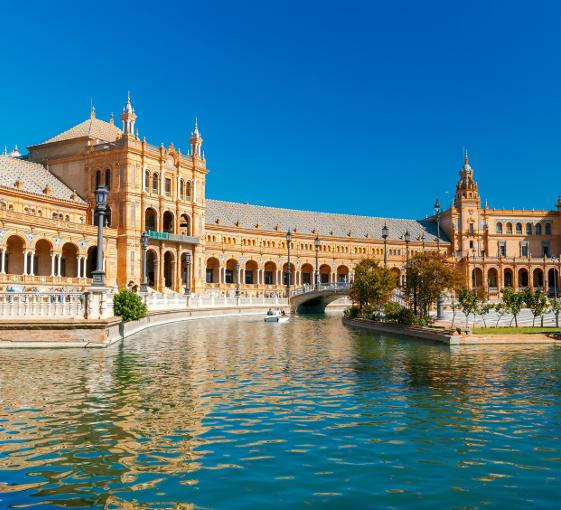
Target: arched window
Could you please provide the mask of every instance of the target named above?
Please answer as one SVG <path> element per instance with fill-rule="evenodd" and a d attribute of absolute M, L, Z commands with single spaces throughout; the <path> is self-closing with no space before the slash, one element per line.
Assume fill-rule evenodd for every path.
<path fill-rule="evenodd" d="M 158 193 L 159 187 L 159 177 L 157 173 L 154 173 L 152 177 L 152 189 L 153 193 Z"/>
<path fill-rule="evenodd" d="M 186 185 L 186 198 L 188 201 L 191 197 L 191 183 L 189 180 Z"/>
<path fill-rule="evenodd" d="M 186 199 L 185 198 L 185 187 L 184 180 L 182 179 L 181 178 L 180 183 L 179 194 L 180 192 L 179 198 L 182 200 Z"/>
<path fill-rule="evenodd" d="M 106 169 L 105 174 L 105 186 L 109 191 L 111 187 L 111 173 L 110 169 Z"/>
<path fill-rule="evenodd" d="M 144 182 L 144 188 L 146 192 L 149 192 L 150 190 L 150 174 L 148 170 L 145 171 Z"/>
<path fill-rule="evenodd" d="M 528 235 L 532 235 L 532 225 L 531 223 L 527 223 L 526 226 L 526 234 Z"/>
<path fill-rule="evenodd" d="M 501 234 L 503 233 L 503 226 L 501 222 L 498 222 L 496 225 L 496 233 Z"/>
<path fill-rule="evenodd" d="M 516 234 L 522 234 L 522 225 L 521 223 L 517 223 L 516 226 Z"/>
<path fill-rule="evenodd" d="M 542 227 L 540 223 L 537 223 L 535 226 L 535 234 L 537 235 L 541 235 L 542 233 Z"/>
<path fill-rule="evenodd" d="M 112 217 L 111 212 L 111 208 L 107 207 L 106 209 L 105 220 L 105 226 L 107 227 L 111 227 Z"/>
<path fill-rule="evenodd" d="M 101 185 L 101 181 L 102 175 L 101 170 L 98 170 L 96 173 L 96 177 L 95 184 L 96 188 Z"/>
<path fill-rule="evenodd" d="M 508 234 L 512 234 L 512 225 L 510 222 L 506 224 L 506 233 Z"/>
<path fill-rule="evenodd" d="M 550 223 L 546 223 L 545 226 L 545 235 L 551 235 L 551 225 Z"/>

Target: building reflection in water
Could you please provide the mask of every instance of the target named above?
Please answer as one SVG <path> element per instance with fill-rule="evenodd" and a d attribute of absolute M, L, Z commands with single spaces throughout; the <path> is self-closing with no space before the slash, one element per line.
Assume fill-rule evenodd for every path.
<path fill-rule="evenodd" d="M 404 468 L 408 460 L 418 464 L 439 462 L 448 469 L 467 460 L 461 451 L 505 444 L 504 438 L 517 433 L 514 412 L 533 407 L 547 422 L 551 417 L 542 395 L 559 394 L 559 354 L 556 348 L 500 346 L 456 349 L 397 338 L 377 337 L 344 328 L 337 316 L 324 319 L 299 317 L 282 326 L 264 324 L 260 318 L 222 319 L 186 323 L 152 329 L 107 350 L 0 351 L 1 374 L 0 447 L 0 492 L 9 503 L 12 496 L 23 503 L 116 508 L 151 508 L 159 502 L 167 508 L 191 508 L 191 503 L 224 507 L 224 491 L 240 495 L 265 475 L 286 482 L 308 473 L 310 480 L 337 476 L 330 483 L 336 493 L 350 476 L 338 471 L 355 463 L 364 466 L 355 479 L 368 475 L 368 467 L 376 462 Z M 434 459 L 434 448 L 451 448 L 453 460 Z M 288 460 L 301 455 L 298 475 Z M 409 484 L 419 484 L 419 474 L 409 473 Z M 458 487 L 466 485 L 458 474 Z"/>

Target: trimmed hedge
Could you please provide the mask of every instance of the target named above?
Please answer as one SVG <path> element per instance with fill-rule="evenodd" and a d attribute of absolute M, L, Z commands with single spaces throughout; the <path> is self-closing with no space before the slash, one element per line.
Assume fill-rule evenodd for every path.
<path fill-rule="evenodd" d="M 119 293 L 114 296 L 114 311 L 115 315 L 119 316 L 126 322 L 140 319 L 146 316 L 147 310 L 146 306 L 139 295 L 127 289 L 122 289 Z"/>

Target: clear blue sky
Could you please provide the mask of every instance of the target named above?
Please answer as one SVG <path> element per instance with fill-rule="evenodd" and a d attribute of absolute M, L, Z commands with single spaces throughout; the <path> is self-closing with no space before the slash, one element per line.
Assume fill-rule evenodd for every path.
<path fill-rule="evenodd" d="M 483 198 L 493 207 L 551 208 L 561 190 L 561 50 L 559 25 L 561 6 L 560 2 L 484 1 L 309 1 L 255 2 L 202 0 L 198 2 L 94 2 L 12 2 L 2 7 L 1 46 L 4 50 L 0 87 L 0 145 L 35 144 L 87 118 L 91 96 L 99 117 L 107 119 L 112 111 L 119 114 L 130 88 L 141 134 L 154 144 L 173 142 L 186 151 L 194 117 L 198 115 L 209 169 L 207 197 L 296 208 L 400 217 L 422 217 L 429 213 L 437 195 L 445 204 L 456 183 L 464 144 L 469 148 Z"/>

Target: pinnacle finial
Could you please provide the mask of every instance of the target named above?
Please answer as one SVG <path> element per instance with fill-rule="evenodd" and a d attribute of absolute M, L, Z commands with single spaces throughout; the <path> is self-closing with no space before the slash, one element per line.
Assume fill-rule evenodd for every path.
<path fill-rule="evenodd" d="M 95 112 L 95 107 L 92 102 L 91 106 L 90 115 L 91 120 L 92 119 L 94 119 L 96 115 Z"/>
<path fill-rule="evenodd" d="M 465 165 L 469 165 L 469 157 L 467 148 L 464 148 L 464 163 Z"/>
<path fill-rule="evenodd" d="M 127 93 L 127 102 L 123 111 L 127 113 L 133 113 L 134 111 L 134 110 L 131 103 L 131 100 L 130 89 Z"/>
<path fill-rule="evenodd" d="M 198 119 L 199 118 L 195 117 L 195 122 L 193 132 L 192 134 L 197 137 L 200 136 L 200 132 L 198 126 Z"/>

